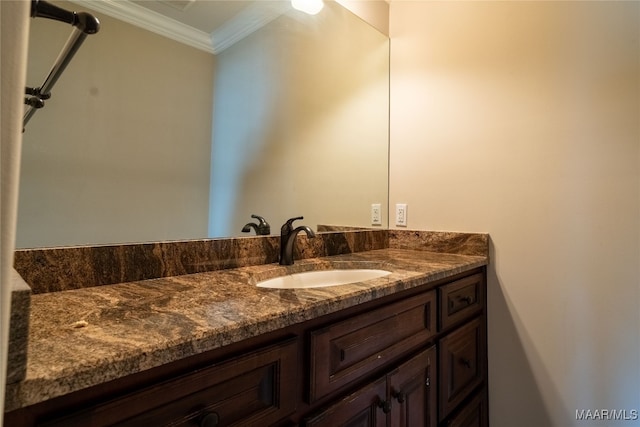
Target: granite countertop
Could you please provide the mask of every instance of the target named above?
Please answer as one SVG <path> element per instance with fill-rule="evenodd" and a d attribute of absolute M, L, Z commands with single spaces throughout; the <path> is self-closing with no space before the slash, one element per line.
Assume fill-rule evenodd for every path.
<path fill-rule="evenodd" d="M 270 264 L 41 294 L 32 295 L 26 379 L 7 386 L 5 410 L 13 410 L 223 346 L 420 285 L 426 281 L 434 281 L 488 264 L 488 257 L 450 254 L 404 249 L 381 249 L 364 252 L 296 261 L 295 265 L 286 267 Z M 291 290 L 264 289 L 254 286 L 257 281 L 292 272 L 346 267 L 381 268 L 391 271 L 390 275 L 360 283 L 323 288 Z"/>

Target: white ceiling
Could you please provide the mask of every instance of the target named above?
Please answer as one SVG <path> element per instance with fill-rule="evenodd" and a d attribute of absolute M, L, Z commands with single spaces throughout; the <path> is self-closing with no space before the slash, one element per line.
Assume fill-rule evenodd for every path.
<path fill-rule="evenodd" d="M 130 0 L 131 2 L 155 12 L 207 33 L 212 33 L 226 22 L 232 19 L 243 9 L 251 5 L 255 1 L 236 1 L 186 0 L 180 1 L 172 0 L 160 1 L 138 0 Z M 180 10 L 177 4 L 183 4 L 184 8 Z"/>

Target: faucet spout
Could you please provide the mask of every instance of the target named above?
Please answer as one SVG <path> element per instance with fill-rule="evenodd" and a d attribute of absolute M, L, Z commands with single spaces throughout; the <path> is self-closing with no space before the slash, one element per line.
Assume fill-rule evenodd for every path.
<path fill-rule="evenodd" d="M 304 231 L 308 238 L 315 238 L 315 233 L 309 226 L 300 226 L 294 229 L 292 224 L 294 220 L 303 219 L 303 217 L 297 217 L 288 220 L 281 228 L 280 249 L 280 265 L 293 265 L 294 262 L 293 257 L 295 241 L 298 233 Z"/>
<path fill-rule="evenodd" d="M 255 223 L 247 223 L 242 229 L 241 231 L 244 232 L 250 232 L 252 228 L 258 235 L 258 229 Z"/>
<path fill-rule="evenodd" d="M 258 224 L 252 223 L 248 223 L 242 228 L 241 232 L 250 232 L 253 228 L 257 236 L 258 235 L 270 235 L 270 226 L 263 217 L 253 214 L 250 216 L 258 220 Z"/>

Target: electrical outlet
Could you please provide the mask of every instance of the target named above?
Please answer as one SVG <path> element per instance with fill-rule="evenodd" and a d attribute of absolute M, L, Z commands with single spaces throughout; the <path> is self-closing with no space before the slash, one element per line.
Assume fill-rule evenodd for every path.
<path fill-rule="evenodd" d="M 407 204 L 396 204 L 396 226 L 401 226 L 406 227 L 407 225 Z"/>
<path fill-rule="evenodd" d="M 377 203 L 375 203 L 371 205 L 371 224 L 374 225 L 382 225 L 381 214 L 381 204 Z"/>

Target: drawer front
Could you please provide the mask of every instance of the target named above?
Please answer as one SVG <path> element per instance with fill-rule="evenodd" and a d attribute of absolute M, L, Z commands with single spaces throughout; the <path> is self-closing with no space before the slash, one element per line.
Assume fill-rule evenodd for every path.
<path fill-rule="evenodd" d="M 439 385 L 440 397 L 439 417 L 441 421 L 463 400 L 479 385 L 484 381 L 485 353 L 484 322 L 482 317 L 478 317 L 462 327 L 440 340 L 439 351 L 439 359 L 440 381 Z"/>
<path fill-rule="evenodd" d="M 423 344 L 430 337 L 435 334 L 436 325 L 435 292 L 431 291 L 371 311 L 311 332 L 310 337 L 310 381 L 309 400 L 312 402 L 341 387 L 381 367 L 408 350 Z"/>
<path fill-rule="evenodd" d="M 450 419 L 447 423 L 447 427 L 486 427 L 488 424 L 488 407 L 486 397 L 486 391 L 484 389 L 480 392 L 459 411 L 453 416 Z"/>
<path fill-rule="evenodd" d="M 451 283 L 443 286 L 438 289 L 439 295 L 439 330 L 443 330 L 458 323 L 463 320 L 469 318 L 482 310 L 484 301 L 484 279 L 482 274 L 476 274 Z"/>
<path fill-rule="evenodd" d="M 263 426 L 271 424 L 294 412 L 297 398 L 295 367 L 298 363 L 298 344 L 296 338 L 284 342 L 159 384 L 51 423 L 45 426 L 108 426 L 133 427 L 159 425 L 170 426 L 198 426 L 207 417 L 207 425 L 242 426 Z"/>

